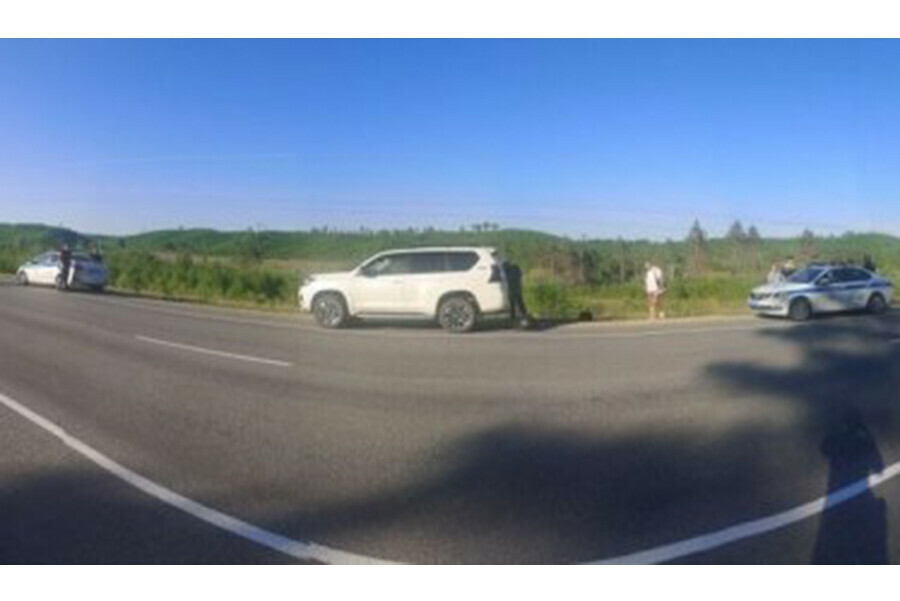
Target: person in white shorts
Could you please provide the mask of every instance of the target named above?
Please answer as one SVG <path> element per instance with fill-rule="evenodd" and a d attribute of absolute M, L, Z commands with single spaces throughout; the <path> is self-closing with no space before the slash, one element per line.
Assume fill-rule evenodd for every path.
<path fill-rule="evenodd" d="M 657 266 L 648 261 L 645 264 L 645 289 L 648 301 L 649 315 L 649 319 L 664 318 L 665 314 L 662 310 L 662 296 L 665 291 L 662 270 Z"/>

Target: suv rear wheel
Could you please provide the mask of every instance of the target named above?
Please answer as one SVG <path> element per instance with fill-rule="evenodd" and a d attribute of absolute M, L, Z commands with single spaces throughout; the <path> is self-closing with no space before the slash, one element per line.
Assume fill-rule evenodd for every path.
<path fill-rule="evenodd" d="M 345 301 L 340 294 L 327 292 L 317 295 L 313 302 L 313 313 L 318 324 L 327 328 L 339 328 L 346 324 L 348 320 L 348 312 Z"/>
<path fill-rule="evenodd" d="M 477 322 L 478 309 L 472 300 L 462 295 L 448 297 L 440 303 L 438 310 L 438 321 L 442 328 L 448 331 L 460 333 L 471 331 L 475 326 Z"/>

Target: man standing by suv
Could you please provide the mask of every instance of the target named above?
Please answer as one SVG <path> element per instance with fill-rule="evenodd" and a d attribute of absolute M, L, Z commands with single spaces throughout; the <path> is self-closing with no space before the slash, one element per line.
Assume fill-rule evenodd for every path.
<path fill-rule="evenodd" d="M 530 323 L 527 310 L 524 301 L 522 293 L 522 273 L 520 267 L 516 264 L 505 260 L 502 265 L 508 289 L 509 299 L 510 318 L 514 326 L 523 328 L 527 328 Z"/>

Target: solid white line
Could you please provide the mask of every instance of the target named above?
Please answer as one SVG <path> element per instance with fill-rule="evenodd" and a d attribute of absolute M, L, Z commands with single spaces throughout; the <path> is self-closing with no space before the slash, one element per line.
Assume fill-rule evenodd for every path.
<path fill-rule="evenodd" d="M 290 367 L 293 363 L 271 359 L 233 353 L 200 347 L 148 337 L 140 335 L 134 335 L 137 340 L 168 347 L 227 358 L 252 362 L 283 367 Z"/>
<path fill-rule="evenodd" d="M 741 523 L 737 525 L 678 542 L 592 563 L 605 565 L 616 564 L 656 564 L 681 558 L 689 555 L 711 550 L 744 539 L 764 534 L 787 526 L 824 512 L 869 491 L 900 474 L 900 462 L 889 466 L 881 472 L 859 480 L 813 501 L 767 517 Z"/>
<path fill-rule="evenodd" d="M 170 301 L 119 299 L 99 297 L 84 297 L 91 302 L 103 302 L 161 313 L 175 316 L 277 328 L 299 330 L 323 336 L 376 336 L 382 338 L 408 338 L 425 339 L 422 332 L 404 333 L 380 329 L 372 331 L 347 329 L 341 330 L 330 330 L 312 325 L 308 326 L 286 320 L 282 322 L 266 319 L 248 318 L 213 314 L 214 309 L 209 309 L 209 313 L 182 310 L 156 306 Z M 718 331 L 728 332 L 735 331 L 752 331 L 764 326 L 778 328 L 778 324 L 757 324 L 746 326 L 716 326 L 685 328 L 678 326 L 676 319 L 670 321 L 672 328 L 647 330 L 632 332 L 588 332 L 589 326 L 581 327 L 564 332 L 565 326 L 559 331 L 550 331 L 502 332 L 461 336 L 454 334 L 444 334 L 443 337 L 461 341 L 496 340 L 521 339 L 525 337 L 548 340 L 622 339 L 676 335 L 681 334 L 699 334 Z M 645 324 L 629 324 L 623 323 L 612 326 L 601 325 L 600 328 L 613 327 L 645 327 Z M 440 334 L 428 333 L 427 336 L 438 338 Z M 723 318 L 722 322 L 732 321 L 728 318 Z M 783 324 L 784 327 L 797 324 Z M 740 317 L 735 320 L 746 321 Z"/>
<path fill-rule="evenodd" d="M 54 436 L 67 446 L 109 473 L 158 500 L 221 529 L 258 544 L 301 560 L 310 560 L 333 564 L 384 564 L 390 562 L 337 550 L 310 542 L 298 541 L 261 528 L 187 498 L 123 466 L 97 450 L 69 434 L 61 427 L 0 392 L 0 403 Z"/>
<path fill-rule="evenodd" d="M 125 467 L 68 433 L 58 425 L 0 392 L 0 403 L 57 438 L 64 444 L 108 472 L 145 493 L 171 506 L 206 522 L 243 538 L 301 560 L 312 560 L 335 564 L 386 564 L 392 562 L 337 550 L 310 542 L 298 541 L 258 527 L 194 501 L 148 479 Z M 707 551 L 782 528 L 832 509 L 900 475 L 900 461 L 883 470 L 810 502 L 779 513 L 681 541 L 621 556 L 588 563 L 594 565 L 656 564 Z"/>

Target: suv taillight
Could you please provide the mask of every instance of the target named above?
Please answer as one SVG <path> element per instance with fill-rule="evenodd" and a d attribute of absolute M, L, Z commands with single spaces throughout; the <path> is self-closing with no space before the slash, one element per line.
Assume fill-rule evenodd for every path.
<path fill-rule="evenodd" d="M 491 275 L 489 279 L 489 283 L 497 283 L 502 282 L 502 279 L 500 266 L 496 265 L 492 265 Z"/>

